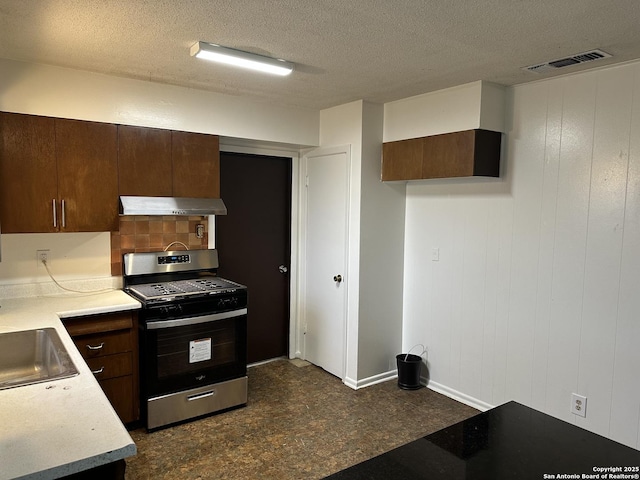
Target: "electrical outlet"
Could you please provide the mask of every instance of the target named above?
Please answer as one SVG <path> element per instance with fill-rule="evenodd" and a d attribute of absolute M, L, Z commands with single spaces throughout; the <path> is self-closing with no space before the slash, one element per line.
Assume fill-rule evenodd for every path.
<path fill-rule="evenodd" d="M 571 402 L 571 413 L 578 415 L 582 417 L 586 417 L 587 397 L 572 393 Z"/>
<path fill-rule="evenodd" d="M 47 249 L 45 250 L 37 250 L 37 263 L 38 267 L 44 268 L 43 262 L 47 262 L 47 266 L 50 266 L 49 253 L 51 252 Z"/>

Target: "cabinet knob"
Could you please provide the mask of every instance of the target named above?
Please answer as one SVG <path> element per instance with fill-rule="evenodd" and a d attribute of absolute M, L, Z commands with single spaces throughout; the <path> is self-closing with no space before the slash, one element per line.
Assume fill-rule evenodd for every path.
<path fill-rule="evenodd" d="M 279 272 L 283 274 L 286 274 L 288 272 L 288 268 L 284 265 L 280 265 L 278 268 Z"/>
<path fill-rule="evenodd" d="M 342 282 L 342 276 L 340 274 L 333 276 L 333 279 L 335 282 L 340 283 Z"/>

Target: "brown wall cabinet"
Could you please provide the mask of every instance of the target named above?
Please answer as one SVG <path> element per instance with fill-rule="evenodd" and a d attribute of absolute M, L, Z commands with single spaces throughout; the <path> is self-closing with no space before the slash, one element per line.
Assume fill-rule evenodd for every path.
<path fill-rule="evenodd" d="M 383 148 L 381 181 L 392 181 L 479 176 L 499 177 L 501 138 L 501 133 L 478 129 L 384 143 Z"/>
<path fill-rule="evenodd" d="M 220 177 L 219 140 L 218 136 L 176 131 L 162 130 L 143 127 L 118 126 L 118 153 L 119 195 L 162 196 L 220 198 Z"/>
<path fill-rule="evenodd" d="M 0 112 L 0 216 L 3 233 L 91 232 L 114 231 L 118 229 L 118 195 L 169 196 L 220 198 L 219 136 L 176 131 Z"/>
<path fill-rule="evenodd" d="M 118 126 L 118 161 L 119 195 L 159 196 L 172 196 L 171 136 L 171 131 L 141 127 L 125 126 Z"/>
<path fill-rule="evenodd" d="M 137 323 L 137 315 L 134 311 L 113 313 L 63 319 L 64 324 L 72 339 L 98 381 L 107 397 L 124 424 L 139 420 L 138 330 Z"/>
<path fill-rule="evenodd" d="M 0 147 L 0 215 L 3 233 L 85 232 L 116 230 L 118 225 L 117 180 L 117 129 L 116 125 L 7 113 L 0 113 L 1 142 Z"/>

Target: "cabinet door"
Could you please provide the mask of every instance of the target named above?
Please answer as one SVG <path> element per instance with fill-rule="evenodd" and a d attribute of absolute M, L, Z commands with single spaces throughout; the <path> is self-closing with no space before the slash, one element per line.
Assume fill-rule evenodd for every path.
<path fill-rule="evenodd" d="M 99 381 L 100 385 L 113 407 L 123 423 L 128 423 L 139 419 L 138 409 L 137 405 L 134 381 L 132 376 L 123 376 Z"/>
<path fill-rule="evenodd" d="M 57 197 L 57 180 L 55 156 L 55 140 L 54 119 L 45 117 L 18 114 L 2 113 L 0 117 L 0 217 L 2 225 L 2 233 L 23 233 L 54 232 L 53 203 Z"/>
<path fill-rule="evenodd" d="M 383 146 L 382 171 L 381 177 L 382 181 L 421 179 L 422 170 L 422 158 L 423 147 L 422 138 L 411 139 L 384 143 Z"/>
<path fill-rule="evenodd" d="M 61 119 L 56 119 L 55 123 L 59 197 L 64 206 L 61 210 L 61 230 L 81 232 L 118 230 L 117 142 L 117 126 L 110 124 Z"/>
<path fill-rule="evenodd" d="M 474 172 L 474 142 L 475 134 L 473 130 L 464 131 L 444 134 L 426 137 L 422 138 L 423 143 L 422 172 L 421 178 L 429 179 L 432 178 L 449 178 L 473 176 Z"/>
<path fill-rule="evenodd" d="M 125 126 L 118 126 L 118 155 L 119 195 L 160 196 L 172 196 L 171 136 L 171 131 L 141 127 Z"/>
<path fill-rule="evenodd" d="M 478 176 L 499 177 L 501 142 L 501 133 L 477 129 L 443 134 L 400 141 L 383 143 L 382 181 L 465 177 Z"/>
<path fill-rule="evenodd" d="M 172 131 L 173 194 L 175 197 L 220 198 L 220 173 L 219 150 L 219 140 L 217 136 L 184 132 Z"/>

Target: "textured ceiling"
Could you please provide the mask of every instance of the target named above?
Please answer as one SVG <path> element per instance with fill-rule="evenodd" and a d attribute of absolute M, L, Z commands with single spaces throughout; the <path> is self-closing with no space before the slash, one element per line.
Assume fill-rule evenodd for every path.
<path fill-rule="evenodd" d="M 560 74 L 640 58 L 640 0 L 629 0 L 310 0 L 0 0 L 0 58 L 47 64 L 245 96 L 271 103 L 321 109 L 360 99 L 381 103 L 478 80 L 512 85 L 546 77 L 522 71 L 521 67 L 548 61 L 599 47 L 615 57 L 561 70 Z M 294 74 L 283 78 L 251 73 L 189 57 L 189 46 L 200 40 L 296 62 Z"/>

